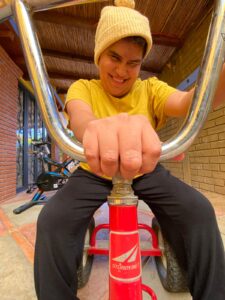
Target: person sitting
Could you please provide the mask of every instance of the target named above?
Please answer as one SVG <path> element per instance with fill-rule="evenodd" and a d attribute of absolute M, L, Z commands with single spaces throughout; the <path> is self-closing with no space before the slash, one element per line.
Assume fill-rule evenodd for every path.
<path fill-rule="evenodd" d="M 225 300 L 225 264 L 223 243 L 219 231 L 214 210 L 208 199 L 192 187 L 175 177 L 159 163 L 161 148 L 161 142 L 156 131 L 164 126 L 168 117 L 182 117 L 186 115 L 193 97 L 194 89 L 187 92 L 178 90 L 159 80 L 155 77 L 141 80 L 139 76 L 142 62 L 149 53 L 152 46 L 152 38 L 148 19 L 134 8 L 134 1 L 115 1 L 115 6 L 105 6 L 102 10 L 96 33 L 94 60 L 98 68 L 100 80 L 79 80 L 72 84 L 68 91 L 65 107 L 69 117 L 69 125 L 75 136 L 83 145 L 87 163 L 82 163 L 69 179 L 68 183 L 53 196 L 41 212 L 38 219 L 34 269 L 36 293 L 39 300 L 77 300 L 77 269 L 81 261 L 87 227 L 96 210 L 106 201 L 112 187 L 112 177 L 119 172 L 126 179 L 134 178 L 132 186 L 135 194 L 147 204 L 157 218 L 164 236 L 174 250 L 181 266 L 188 273 L 188 287 L 194 300 Z M 225 98 L 225 66 L 223 66 L 213 105 L 219 105 Z"/>

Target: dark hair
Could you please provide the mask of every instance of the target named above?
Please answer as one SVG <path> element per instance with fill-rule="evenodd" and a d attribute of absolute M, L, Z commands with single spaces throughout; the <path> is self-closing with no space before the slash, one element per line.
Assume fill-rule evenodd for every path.
<path fill-rule="evenodd" d="M 129 36 L 122 39 L 132 43 L 139 45 L 143 50 L 143 58 L 145 55 L 147 47 L 147 43 L 145 39 L 143 37 L 139 36 Z"/>

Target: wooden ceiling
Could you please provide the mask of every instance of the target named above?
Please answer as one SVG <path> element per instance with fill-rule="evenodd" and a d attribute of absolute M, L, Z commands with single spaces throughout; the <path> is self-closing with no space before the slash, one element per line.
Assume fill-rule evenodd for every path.
<path fill-rule="evenodd" d="M 33 18 L 39 40 L 50 80 L 58 93 L 66 93 L 71 83 L 80 78 L 98 78 L 98 71 L 93 62 L 94 42 L 95 31 L 102 7 L 106 5 L 112 5 L 114 1 L 107 1 L 99 3 L 92 3 L 61 8 L 33 13 Z M 136 0 L 136 9 L 149 18 L 153 37 L 153 46 L 150 54 L 143 64 L 141 74 L 142 79 L 154 75 L 159 75 L 168 64 L 173 53 L 178 50 L 182 46 L 190 31 L 195 29 L 202 21 L 205 16 L 211 11 L 214 0 Z M 20 44 L 19 38 L 11 25 L 13 22 L 6 21 L 0 25 L 0 44 L 6 51 L 13 60 L 23 71 L 25 80 L 29 78 Z M 32 3 L 33 0 L 29 0 L 28 3 Z"/>

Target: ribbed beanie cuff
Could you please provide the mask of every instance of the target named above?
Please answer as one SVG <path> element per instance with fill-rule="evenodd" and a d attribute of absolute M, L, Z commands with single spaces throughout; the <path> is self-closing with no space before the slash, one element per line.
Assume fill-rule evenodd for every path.
<path fill-rule="evenodd" d="M 146 40 L 147 44 L 146 51 L 144 55 L 144 59 L 148 54 L 152 45 L 152 39 L 150 29 L 149 20 L 143 15 L 137 11 L 131 8 L 122 6 L 105 6 L 102 10 L 99 22 L 97 28 L 95 38 L 95 47 L 94 60 L 96 65 L 98 65 L 99 58 L 103 51 L 111 45 L 125 37 L 134 36 L 138 36 L 142 37 Z"/>

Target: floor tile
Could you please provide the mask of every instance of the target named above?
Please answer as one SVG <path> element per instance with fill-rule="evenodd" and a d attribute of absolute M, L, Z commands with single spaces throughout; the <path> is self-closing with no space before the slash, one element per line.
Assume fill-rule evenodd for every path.
<path fill-rule="evenodd" d="M 13 214 L 13 209 L 31 199 L 32 195 L 23 193 L 0 206 L 0 253 L 1 257 L 0 272 L 0 290 L 1 300 L 36 300 L 34 289 L 33 276 L 33 252 L 36 230 L 36 220 L 43 206 L 37 205 L 18 215 Z M 108 300 L 108 256 L 95 255 L 94 261 L 89 281 L 85 287 L 79 290 L 78 294 L 81 300 Z M 165 291 L 160 283 L 153 258 L 149 257 L 144 259 L 143 272 L 143 283 L 150 285 L 157 294 L 158 300 L 190 300 L 191 296 L 187 293 L 172 294 Z M 222 238 L 225 244 L 225 197 L 217 194 L 209 193 L 205 193 L 209 198 L 215 209 Z M 153 214 L 143 201 L 139 201 L 138 216 L 139 222 L 149 225 L 151 225 Z M 96 225 L 104 223 L 108 223 L 108 206 L 106 202 L 96 213 L 95 216 Z M 146 244 L 150 237 L 148 233 L 141 231 L 142 244 Z M 109 238 L 107 231 L 99 233 L 98 238 L 103 239 L 102 243 Z M 143 292 L 143 300 L 149 300 L 150 296 Z"/>

